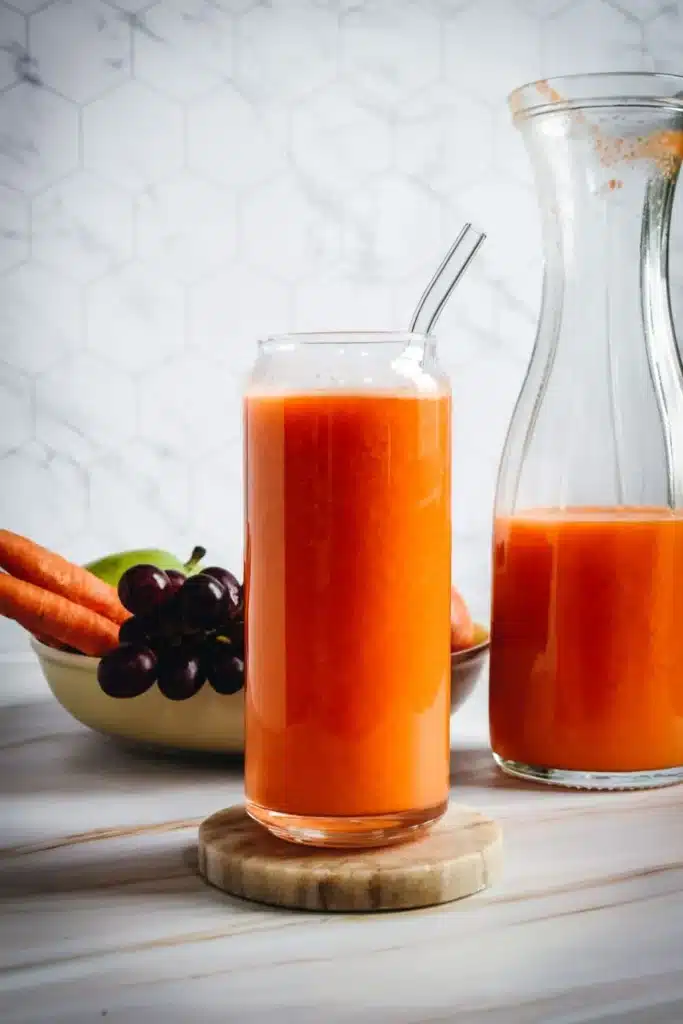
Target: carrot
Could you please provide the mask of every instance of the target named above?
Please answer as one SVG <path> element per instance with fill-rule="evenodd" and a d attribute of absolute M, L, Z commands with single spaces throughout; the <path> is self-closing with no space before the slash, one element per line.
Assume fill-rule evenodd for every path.
<path fill-rule="evenodd" d="M 89 655 L 102 655 L 118 645 L 118 628 L 111 620 L 99 615 L 95 612 L 58 595 L 5 573 L 0 573 L 0 613 L 16 621 L 31 633 L 49 637 Z"/>
<path fill-rule="evenodd" d="M 119 624 L 131 616 L 120 602 L 115 588 L 101 580 L 92 573 L 22 536 L 5 529 L 0 529 L 0 567 L 18 579 L 34 584 L 95 612 Z"/>

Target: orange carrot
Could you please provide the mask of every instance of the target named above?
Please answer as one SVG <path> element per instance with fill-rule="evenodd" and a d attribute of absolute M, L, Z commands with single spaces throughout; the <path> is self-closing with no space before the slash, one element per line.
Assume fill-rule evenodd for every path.
<path fill-rule="evenodd" d="M 5 529 L 0 529 L 0 566 L 13 576 L 64 597 L 119 624 L 131 616 L 120 602 L 115 588 L 101 580 L 92 573 L 22 536 Z"/>
<path fill-rule="evenodd" d="M 65 598 L 5 573 L 0 573 L 0 613 L 16 621 L 31 633 L 49 637 L 89 655 L 102 655 L 118 645 L 118 628 L 111 620 Z"/>

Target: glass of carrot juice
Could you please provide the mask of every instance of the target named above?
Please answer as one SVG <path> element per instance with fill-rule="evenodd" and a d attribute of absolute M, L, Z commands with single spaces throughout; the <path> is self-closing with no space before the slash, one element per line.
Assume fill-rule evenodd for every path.
<path fill-rule="evenodd" d="M 247 657 L 245 786 L 248 814 L 283 839 L 317 846 L 362 847 L 398 842 L 431 826 L 446 810 L 449 785 L 451 494 L 451 401 L 449 384 L 437 364 L 434 339 L 420 335 L 376 332 L 290 335 L 262 341 L 244 400 L 245 474 L 245 620 Z"/>

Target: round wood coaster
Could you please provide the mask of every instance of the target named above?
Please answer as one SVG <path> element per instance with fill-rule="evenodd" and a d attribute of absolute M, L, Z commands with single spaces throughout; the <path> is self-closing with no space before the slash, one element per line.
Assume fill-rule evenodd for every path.
<path fill-rule="evenodd" d="M 502 842 L 499 825 L 467 807 L 452 805 L 442 819 L 423 837 L 397 845 L 358 851 L 328 850 L 293 844 L 276 838 L 247 815 L 243 806 L 230 807 L 207 818 L 199 828 L 199 870 L 207 881 L 230 894 L 263 903 L 291 908 L 328 911 L 368 911 L 410 909 L 444 903 L 476 893 L 492 884 L 500 871 Z"/>

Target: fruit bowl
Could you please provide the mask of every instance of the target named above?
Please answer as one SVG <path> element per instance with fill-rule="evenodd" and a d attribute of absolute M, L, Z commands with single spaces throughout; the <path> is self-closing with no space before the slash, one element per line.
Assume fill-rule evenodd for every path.
<path fill-rule="evenodd" d="M 240 753 L 244 743 L 243 719 L 244 707 L 243 691 L 228 696 L 217 694 L 208 684 L 187 701 L 177 702 L 166 699 L 155 686 L 140 696 L 129 699 L 115 699 L 102 692 L 97 681 L 98 658 L 71 653 L 48 646 L 32 637 L 30 643 L 53 695 L 66 711 L 87 727 L 104 734 L 150 746 L 193 752 Z M 452 654 L 451 710 L 457 710 L 471 694 L 479 678 L 488 653 L 489 637 L 486 629 L 478 624 L 475 628 L 475 645 Z"/>
<path fill-rule="evenodd" d="M 47 683 L 58 702 L 78 721 L 100 733 L 151 746 L 190 751 L 219 752 L 239 752 L 243 750 L 243 692 L 228 696 L 217 694 L 208 684 L 187 701 L 177 702 L 166 699 L 155 686 L 139 696 L 129 699 L 116 699 L 108 696 L 101 690 L 97 680 L 98 658 L 62 651 L 46 645 L 32 637 L 30 643 L 38 658 Z"/>

